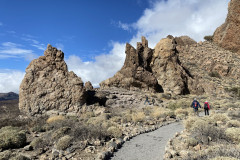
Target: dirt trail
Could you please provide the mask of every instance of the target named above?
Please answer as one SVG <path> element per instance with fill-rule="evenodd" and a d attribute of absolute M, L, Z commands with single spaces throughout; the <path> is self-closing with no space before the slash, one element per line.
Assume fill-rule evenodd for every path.
<path fill-rule="evenodd" d="M 176 132 L 180 132 L 184 129 L 183 126 L 182 122 L 177 122 L 162 127 L 152 132 L 139 135 L 139 136 L 135 137 L 129 141 L 125 142 L 121 149 L 115 153 L 111 160 L 159 160 L 163 159 L 166 143 L 167 145 L 168 140 L 174 136 Z"/>

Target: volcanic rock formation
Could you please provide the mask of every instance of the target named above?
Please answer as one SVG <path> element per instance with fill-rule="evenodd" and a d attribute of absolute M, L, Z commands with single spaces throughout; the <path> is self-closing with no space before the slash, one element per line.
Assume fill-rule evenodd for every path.
<path fill-rule="evenodd" d="M 163 91 L 167 93 L 176 94 L 185 94 L 189 93 L 188 84 L 188 78 L 190 82 L 192 78 L 187 71 L 181 64 L 178 58 L 178 52 L 176 48 L 178 43 L 179 46 L 183 45 L 187 45 L 196 44 L 196 42 L 190 38 L 186 36 L 180 37 L 175 38 L 171 36 L 166 37 L 168 38 L 163 39 L 156 45 L 155 49 L 148 48 L 148 42 L 145 37 L 142 37 L 142 43 L 138 42 L 137 45 L 137 50 L 129 44 L 126 44 L 126 57 L 124 65 L 121 70 L 116 73 L 113 77 L 106 80 L 100 83 L 101 88 L 118 87 L 133 90 L 137 88 L 141 90 L 146 90 L 159 92 Z"/>
<path fill-rule="evenodd" d="M 180 94 L 187 94 L 189 93 L 188 86 L 188 80 L 190 76 L 181 65 L 177 54 L 178 52 L 176 48 L 177 44 L 175 39 L 173 37 L 169 36 L 168 37 L 161 40 L 160 41 L 155 47 L 155 52 L 154 52 L 151 65 L 154 76 L 157 78 L 158 82 L 162 86 L 164 91 L 169 93 Z"/>
<path fill-rule="evenodd" d="M 62 111 L 73 111 L 77 112 L 80 106 L 85 103 L 85 88 L 81 79 L 73 72 L 68 72 L 67 66 L 64 60 L 64 53 L 60 50 L 58 50 L 50 45 L 48 45 L 46 51 L 45 49 L 44 55 L 32 61 L 26 69 L 26 73 L 24 78 L 20 86 L 19 95 L 19 109 L 24 112 L 30 115 L 39 114 L 43 113 L 49 110 L 56 109 Z"/>
<path fill-rule="evenodd" d="M 213 41 L 220 45 L 222 47 L 229 50 L 240 53 L 240 1 L 238 0 L 232 0 L 229 2 L 228 9 L 228 14 L 225 23 L 223 24 L 219 27 L 216 30 L 213 37 Z"/>
<path fill-rule="evenodd" d="M 136 90 L 136 89 L 152 91 L 158 91 L 158 92 L 162 90 L 161 86 L 158 84 L 157 80 L 152 73 L 152 71 L 150 65 L 152 59 L 153 51 L 152 49 L 148 47 L 148 42 L 145 37 L 142 37 L 142 43 L 137 43 L 137 49 L 134 48 L 134 47 L 127 43 L 126 46 L 125 52 L 126 54 L 126 58 L 123 66 L 120 71 L 117 72 L 113 77 L 106 80 L 100 83 L 100 87 L 103 88 L 115 87 L 128 89 L 131 90 Z"/>

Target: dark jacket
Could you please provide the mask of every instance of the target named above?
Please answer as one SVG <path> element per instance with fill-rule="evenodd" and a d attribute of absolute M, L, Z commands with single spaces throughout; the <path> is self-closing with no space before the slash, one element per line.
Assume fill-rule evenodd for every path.
<path fill-rule="evenodd" d="M 200 103 L 196 100 L 193 101 L 191 106 L 196 109 L 198 109 L 200 107 L 201 109 L 201 107 Z"/>

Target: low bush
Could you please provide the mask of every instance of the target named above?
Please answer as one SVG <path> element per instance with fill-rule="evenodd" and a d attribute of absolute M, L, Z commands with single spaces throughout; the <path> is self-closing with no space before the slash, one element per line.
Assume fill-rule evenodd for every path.
<path fill-rule="evenodd" d="M 222 114 L 218 113 L 217 114 L 213 114 L 211 117 L 214 122 L 220 121 L 224 123 L 225 123 L 230 120 L 228 116 L 226 114 Z"/>
<path fill-rule="evenodd" d="M 71 129 L 70 127 L 62 127 L 58 129 L 53 132 L 51 136 L 52 140 L 56 140 L 66 135 L 67 134 L 69 134 Z"/>
<path fill-rule="evenodd" d="M 198 143 L 198 142 L 195 138 L 191 137 L 189 137 L 188 139 L 187 137 L 185 144 L 186 142 L 187 147 L 191 147 L 189 146 L 193 147 L 197 145 Z"/>
<path fill-rule="evenodd" d="M 231 127 L 235 127 L 239 128 L 240 126 L 240 122 L 237 120 L 232 120 L 228 121 L 226 125 L 229 129 Z"/>
<path fill-rule="evenodd" d="M 49 144 L 49 142 L 45 139 L 41 137 L 36 137 L 38 138 L 34 138 L 31 142 L 30 145 L 35 149 L 43 148 L 45 146 Z"/>
<path fill-rule="evenodd" d="M 209 36 L 204 36 L 204 39 L 207 41 L 212 42 L 213 40 L 213 35 L 207 35 Z"/>
<path fill-rule="evenodd" d="M 0 148 L 4 149 L 17 148 L 24 146 L 26 144 L 26 140 L 27 140 L 25 131 L 22 130 L 22 132 L 19 128 L 15 127 L 7 126 L 8 127 L 4 127 L 0 129 Z"/>
<path fill-rule="evenodd" d="M 236 128 L 232 127 L 233 128 L 227 128 L 225 132 L 227 137 L 234 142 L 239 143 L 240 141 L 240 128 Z"/>
<path fill-rule="evenodd" d="M 211 140 L 212 141 L 217 142 L 221 140 L 226 140 L 226 135 L 224 134 L 224 130 L 209 123 L 203 119 L 197 119 L 199 120 L 195 121 L 193 125 L 192 124 L 191 132 L 194 137 L 200 142 L 204 144 L 209 144 L 210 138 Z"/>
<path fill-rule="evenodd" d="M 179 108 L 174 111 L 174 112 L 177 117 L 179 114 L 184 114 L 182 115 L 188 116 L 189 112 L 188 114 L 188 110 L 181 108 Z"/>
<path fill-rule="evenodd" d="M 196 120 L 197 117 L 193 116 L 188 117 L 186 120 L 183 121 L 184 127 L 187 131 L 190 131 L 193 125 Z"/>
<path fill-rule="evenodd" d="M 132 121 L 136 123 L 139 122 L 143 122 L 146 118 L 145 113 L 141 111 L 139 112 L 133 113 L 132 116 Z"/>
<path fill-rule="evenodd" d="M 151 116 L 156 119 L 165 118 L 168 116 L 171 117 L 175 117 L 175 116 L 174 112 L 169 109 L 157 107 L 155 107 L 152 112 Z"/>
<path fill-rule="evenodd" d="M 213 71 L 209 73 L 209 76 L 212 77 L 221 78 L 220 74 L 218 72 L 214 71 Z"/>
<path fill-rule="evenodd" d="M 107 129 L 107 133 L 115 138 L 117 138 L 121 137 L 123 133 L 122 130 L 114 126 L 112 126 Z"/>
<path fill-rule="evenodd" d="M 64 150 L 69 147 L 71 143 L 72 137 L 71 137 L 68 135 L 61 137 L 58 141 L 56 145 L 56 148 L 59 150 Z"/>

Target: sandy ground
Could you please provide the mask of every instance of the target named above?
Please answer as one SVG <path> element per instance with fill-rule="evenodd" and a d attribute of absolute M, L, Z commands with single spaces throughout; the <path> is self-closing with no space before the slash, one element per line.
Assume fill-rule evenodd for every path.
<path fill-rule="evenodd" d="M 135 137 L 129 141 L 125 142 L 125 143 L 119 151 L 115 152 L 114 156 L 110 159 L 113 160 L 162 160 L 164 155 L 165 149 L 165 147 L 169 139 L 171 139 L 176 133 L 181 131 L 184 129 L 183 126 L 182 122 L 176 122 L 160 128 L 152 132 L 139 135 L 139 136 Z"/>

